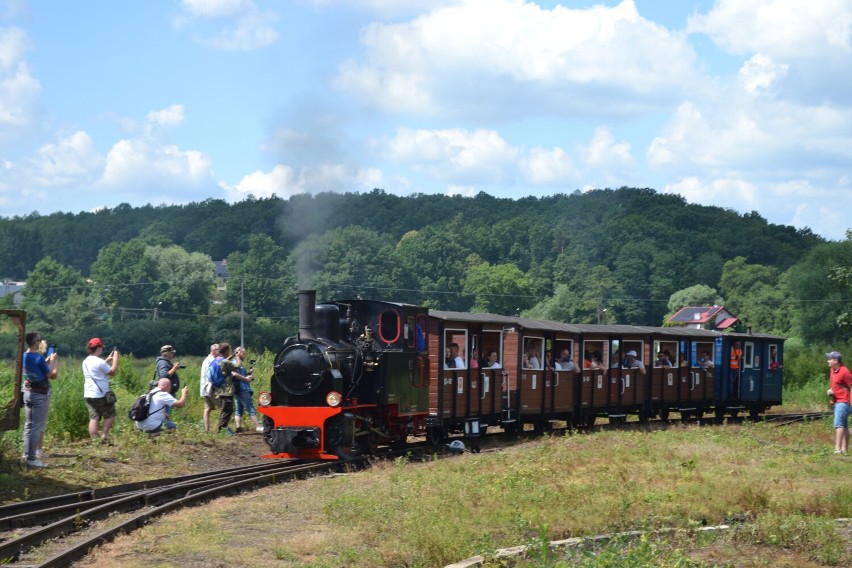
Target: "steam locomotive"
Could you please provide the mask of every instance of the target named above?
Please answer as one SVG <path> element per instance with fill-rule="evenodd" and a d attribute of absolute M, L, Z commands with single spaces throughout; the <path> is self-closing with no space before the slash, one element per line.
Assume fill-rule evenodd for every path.
<path fill-rule="evenodd" d="M 587 426 L 603 416 L 613 423 L 635 415 L 640 422 L 677 413 L 684 419 L 699 419 L 711 412 L 718 421 L 745 411 L 754 419 L 782 399 L 784 337 L 755 333 L 727 333 L 691 327 L 646 327 L 623 325 L 571 324 L 510 316 L 429 310 L 425 307 L 384 301 L 354 300 L 317 304 L 315 291 L 299 291 L 299 334 L 286 340 L 276 355 L 270 392 L 258 393 L 258 410 L 264 417 L 264 438 L 271 452 L 263 457 L 322 459 L 342 459 L 374 451 L 380 445 L 405 443 L 409 436 L 427 436 L 434 444 L 455 433 L 476 438 L 492 427 L 518 431 L 528 425 L 546 431 L 556 422 Z"/>

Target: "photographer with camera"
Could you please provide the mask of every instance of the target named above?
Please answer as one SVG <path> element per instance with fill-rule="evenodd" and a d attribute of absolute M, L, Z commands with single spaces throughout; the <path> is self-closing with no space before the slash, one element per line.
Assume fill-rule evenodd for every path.
<path fill-rule="evenodd" d="M 251 368 L 247 371 L 243 365 L 243 361 L 245 356 L 245 350 L 242 346 L 234 349 L 234 362 L 237 368 L 232 374 L 234 382 L 234 389 L 235 411 L 234 418 L 237 432 L 242 430 L 241 422 L 243 413 L 247 412 L 251 421 L 254 425 L 256 433 L 264 431 L 257 418 L 257 413 L 252 400 L 253 392 L 250 384 L 253 380 L 254 360 L 250 361 Z"/>
<path fill-rule="evenodd" d="M 180 387 L 180 380 L 177 370 L 186 367 L 175 360 L 176 350 L 172 345 L 167 344 L 162 346 L 160 350 L 160 356 L 156 359 L 154 376 L 149 386 L 149 391 L 158 388 L 159 380 L 163 378 L 168 378 L 171 383 L 171 388 L 170 393 L 175 399 Z M 170 421 L 171 407 L 167 407 L 166 414 L 166 428 L 174 428 L 174 424 Z"/>

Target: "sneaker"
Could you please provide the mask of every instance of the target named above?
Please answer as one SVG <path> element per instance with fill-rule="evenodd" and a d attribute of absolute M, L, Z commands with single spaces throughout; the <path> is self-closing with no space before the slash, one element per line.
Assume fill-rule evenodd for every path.
<path fill-rule="evenodd" d="M 229 436 L 234 436 L 237 434 L 229 427 L 227 427 L 227 428 L 223 430 L 219 430 L 220 433 L 224 432 L 225 433 Z"/>
<path fill-rule="evenodd" d="M 264 429 L 262 426 L 257 426 L 259 427 L 256 427 L 255 431 L 261 433 L 265 430 Z"/>
<path fill-rule="evenodd" d="M 44 453 L 42 449 L 37 449 L 36 452 L 36 459 L 42 460 L 41 459 L 44 457 Z"/>
<path fill-rule="evenodd" d="M 30 467 L 40 468 L 44 468 L 48 467 L 47 464 L 46 464 L 39 459 L 34 459 L 36 460 L 27 460 L 26 464 Z"/>

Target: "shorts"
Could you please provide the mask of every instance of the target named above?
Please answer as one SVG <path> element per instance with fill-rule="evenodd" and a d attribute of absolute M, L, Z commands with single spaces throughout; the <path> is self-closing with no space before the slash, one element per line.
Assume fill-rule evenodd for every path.
<path fill-rule="evenodd" d="M 849 403 L 835 403 L 834 408 L 834 428 L 848 428 L 848 419 L 850 415 L 851 408 Z"/>
<path fill-rule="evenodd" d="M 115 403 L 111 404 L 107 403 L 105 397 L 98 398 L 84 398 L 89 411 L 89 419 L 96 419 L 101 418 L 106 419 L 114 417 L 116 415 L 115 408 Z"/>
<path fill-rule="evenodd" d="M 213 410 L 217 409 L 220 405 L 217 399 L 213 396 L 203 396 L 202 399 L 204 403 L 205 410 Z"/>

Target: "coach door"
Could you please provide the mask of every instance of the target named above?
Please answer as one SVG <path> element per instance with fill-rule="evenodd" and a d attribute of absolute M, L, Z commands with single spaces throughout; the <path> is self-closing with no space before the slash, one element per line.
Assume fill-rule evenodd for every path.
<path fill-rule="evenodd" d="M 539 414 L 543 412 L 546 390 L 546 380 L 544 362 L 544 336 L 523 336 L 523 351 L 521 355 L 521 379 L 520 408 L 521 414 Z"/>

